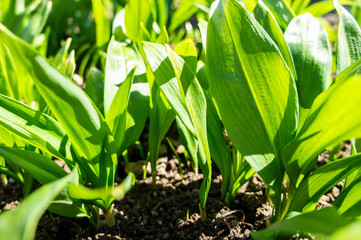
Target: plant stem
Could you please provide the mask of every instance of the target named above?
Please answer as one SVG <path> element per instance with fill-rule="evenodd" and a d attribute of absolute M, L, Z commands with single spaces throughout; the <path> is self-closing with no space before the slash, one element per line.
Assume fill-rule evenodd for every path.
<path fill-rule="evenodd" d="M 201 217 L 201 221 L 204 222 L 208 221 L 207 220 L 206 212 L 206 208 L 204 207 L 203 209 L 202 206 L 199 204 L 200 213 Z"/>
<path fill-rule="evenodd" d="M 111 205 L 111 206 L 105 214 L 105 218 L 106 224 L 108 227 L 113 227 L 115 224 L 115 219 L 114 204 Z"/>

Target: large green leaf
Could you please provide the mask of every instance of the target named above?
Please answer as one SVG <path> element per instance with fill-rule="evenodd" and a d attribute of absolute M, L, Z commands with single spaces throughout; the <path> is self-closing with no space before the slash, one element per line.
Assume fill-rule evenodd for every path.
<path fill-rule="evenodd" d="M 120 85 L 126 78 L 129 72 L 138 64 L 136 74 L 144 74 L 145 70 L 143 61 L 139 53 L 129 44 L 124 42 L 119 42 L 114 36 L 110 42 L 108 46 L 105 73 L 104 98 L 104 110 L 105 116 L 108 112 L 114 97 L 116 94 Z"/>
<path fill-rule="evenodd" d="M 156 81 L 171 106 L 184 125 L 187 126 L 194 136 L 196 136 L 195 130 L 192 122 L 185 102 L 183 102 L 181 94 L 173 69 L 171 61 L 168 57 L 167 50 L 164 46 L 154 43 L 144 42 L 143 47 L 148 60 L 150 66 L 152 70 Z"/>
<path fill-rule="evenodd" d="M 291 51 L 295 65 L 297 74 L 297 82 L 296 80 L 300 104 L 304 108 L 310 108 L 315 98 L 322 92 L 328 88 L 329 83 L 331 76 L 332 57 L 330 45 L 328 41 L 327 34 L 325 30 L 317 19 L 308 14 L 304 14 L 294 18 L 289 24 L 284 36 Z"/>
<path fill-rule="evenodd" d="M 298 103 L 295 82 L 275 43 L 258 23 L 236 0 L 221 0 L 215 10 L 208 24 L 207 43 L 207 66 L 211 93 L 214 98 L 224 125 L 233 144 L 241 153 L 255 170 L 260 173 L 262 177 L 268 184 L 272 184 L 276 180 L 281 181 L 282 175 L 277 158 L 278 151 L 294 137 L 297 126 L 298 110 Z"/>
<path fill-rule="evenodd" d="M 343 179 L 353 172 L 360 168 L 361 164 L 361 154 L 356 155 L 332 162 L 329 163 L 317 169 L 309 175 L 303 179 L 296 191 L 295 195 L 294 195 L 290 206 L 289 211 L 302 211 L 302 212 L 314 210 L 319 200 L 322 196 L 324 194 Z"/>
<path fill-rule="evenodd" d="M 194 46 L 191 41 L 183 41 L 176 49 L 182 57 L 181 57 L 168 47 L 168 49 L 158 44 L 148 43 L 144 43 L 144 49 L 158 85 L 169 103 L 173 108 L 179 118 L 187 128 L 194 127 L 190 131 L 194 132 L 197 137 L 200 147 L 204 152 L 205 158 L 201 163 L 202 170 L 205 176 L 205 179 L 202 184 L 200 194 L 201 207 L 204 209 L 210 185 L 210 175 L 211 171 L 210 162 L 210 154 L 208 145 L 206 115 L 206 100 L 201 87 L 195 76 L 197 66 L 196 53 Z"/>
<path fill-rule="evenodd" d="M 0 154 L 4 157 L 6 161 L 26 171 L 40 183 L 45 184 L 58 179 L 66 175 L 66 171 L 56 164 L 52 159 L 47 157 L 44 155 L 30 151 L 13 148 L 0 145 Z"/>
<path fill-rule="evenodd" d="M 263 0 L 263 1 L 267 6 L 270 10 L 274 16 L 276 20 L 282 29 L 286 29 L 288 25 L 295 16 L 295 14 L 292 9 L 289 5 L 285 0 Z"/>
<path fill-rule="evenodd" d="M 256 19 L 272 39 L 277 45 L 283 57 L 295 78 L 297 77 L 295 68 L 291 53 L 289 48 L 283 35 L 283 33 L 281 29 L 277 23 L 274 17 L 271 13 L 270 11 L 264 3 L 260 1 L 256 7 L 253 12 L 254 16 Z"/>
<path fill-rule="evenodd" d="M 264 230 L 252 233 L 252 237 L 259 240 L 268 239 L 290 239 L 294 235 L 298 233 L 308 233 L 319 234 L 328 236 L 334 234 L 337 230 L 341 229 L 346 226 L 352 222 L 351 220 L 343 217 L 338 214 L 335 208 L 330 207 L 307 213 L 302 214 L 282 221 L 274 224 Z"/>
<path fill-rule="evenodd" d="M 151 8 L 151 4 L 150 0 L 133 0 L 129 1 L 125 7 L 124 21 L 126 30 L 125 35 L 126 33 L 127 37 L 133 41 L 143 40 L 141 36 L 142 27 L 140 26 L 143 25 L 148 31 L 152 28 L 153 18 Z"/>
<path fill-rule="evenodd" d="M 361 90 L 361 79 L 357 76 L 353 77 L 346 73 L 342 78 L 337 78 L 335 83 L 330 88 L 319 95 L 315 100 L 310 110 L 307 118 L 295 141 L 284 149 L 283 155 L 287 171 L 290 178 L 295 184 L 299 183 L 301 173 L 304 175 L 310 172 L 317 163 L 311 160 L 327 147 L 340 142 L 354 137 L 356 138 L 361 137 L 361 126 L 360 122 L 361 116 L 361 112 L 357 110 L 361 102 L 361 96 L 359 93 Z M 359 63 L 351 67 L 358 68 Z"/>
<path fill-rule="evenodd" d="M 87 168 L 87 175 L 96 186 L 98 179 L 94 175 L 99 175 L 99 161 L 106 161 L 101 155 L 106 145 L 109 132 L 108 127 L 104 119 L 92 102 L 85 94 L 82 89 L 69 79 L 63 76 L 44 59 L 39 56 L 34 56 L 33 61 L 35 74 L 37 77 L 35 83 L 37 88 L 49 106 L 55 116 L 69 137 L 80 159 L 85 158 L 89 163 L 80 163 L 80 168 Z"/>
<path fill-rule="evenodd" d="M 42 215 L 51 203 L 51 202 L 72 180 L 76 174 L 77 169 L 75 168 L 71 174 L 64 177 L 56 181 L 43 186 L 37 190 L 24 200 L 18 208 L 5 212 L 0 215 L 0 227 L 1 237 L 5 239 L 14 240 L 23 240 L 34 239 L 37 225 Z"/>
<path fill-rule="evenodd" d="M 129 73 L 127 77 L 123 83 L 122 83 L 113 99 L 108 112 L 106 116 L 106 121 L 111 131 L 114 138 L 115 143 L 114 147 L 116 152 L 118 152 L 123 141 L 126 128 L 127 110 L 128 102 L 133 81 L 136 68 L 135 66 Z"/>
<path fill-rule="evenodd" d="M 327 33 L 318 20 L 308 13 L 296 17 L 290 22 L 284 36 L 291 51 L 294 62 L 297 75 L 297 79 L 296 81 L 300 107 L 300 113 L 299 130 L 302 125 L 315 98 L 322 92 L 328 88 L 331 76 L 332 58 L 331 48 L 328 39 Z"/>
<path fill-rule="evenodd" d="M 22 103 L 0 94 L 0 125 L 4 128 L 14 133 L 19 136 L 25 141 L 61 159 L 72 159 L 68 138 L 59 123 L 52 118 L 23 104 Z"/>
<path fill-rule="evenodd" d="M 175 75 L 176 76 L 183 100 L 187 104 L 187 108 L 193 122 L 195 128 L 201 154 L 204 154 L 204 159 L 200 158 L 200 164 L 204 177 L 200 191 L 200 203 L 202 208 L 205 208 L 205 205 L 210 187 L 211 179 L 211 158 L 208 140 L 207 123 L 207 100 L 202 88 L 196 77 L 197 63 L 197 55 L 196 50 L 191 40 L 186 40 L 177 45 L 174 53 L 168 46 L 168 55 L 172 65 Z"/>
<path fill-rule="evenodd" d="M 361 58 L 361 45 L 359 44 L 361 41 L 361 31 L 360 27 L 356 21 L 350 13 L 343 7 L 339 4 L 338 0 L 334 0 L 334 5 L 338 13 L 340 20 L 338 30 L 337 55 L 336 64 L 337 62 L 336 74 L 339 74 L 350 65 L 357 60 Z"/>
<path fill-rule="evenodd" d="M 361 230 L 360 232 L 361 226 L 361 221 L 359 220 L 356 221 L 351 223 L 347 225 L 337 229 L 338 230 L 326 239 L 329 240 L 335 240 L 344 239 L 361 240 Z"/>

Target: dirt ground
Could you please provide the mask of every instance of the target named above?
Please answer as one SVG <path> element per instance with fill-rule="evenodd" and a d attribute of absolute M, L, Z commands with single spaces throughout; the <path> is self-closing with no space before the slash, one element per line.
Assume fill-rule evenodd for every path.
<path fill-rule="evenodd" d="M 179 175 L 179 161 L 171 154 L 166 154 L 156 162 L 158 174 L 156 184 L 153 185 L 148 166 L 148 177 L 143 180 L 143 171 L 139 171 L 144 165 L 144 161 L 130 162 L 130 168 L 135 172 L 137 180 L 132 190 L 127 194 L 123 200 L 115 202 L 116 224 L 112 229 L 104 228 L 96 231 L 87 218 L 67 218 L 46 212 L 40 221 L 36 234 L 36 238 L 41 240 L 50 239 L 84 239 L 88 240 L 95 239 L 202 239 L 251 239 L 251 232 L 266 227 L 266 221 L 272 213 L 272 207 L 267 201 L 265 194 L 266 187 L 261 178 L 257 175 L 244 185 L 237 196 L 234 203 L 228 206 L 221 201 L 221 177 L 215 166 L 212 184 L 207 203 L 207 214 L 208 220 L 204 222 L 200 221 L 198 192 L 203 178 L 202 174 L 195 175 L 192 169 L 182 162 L 183 178 Z M 20 186 L 10 179 L 8 187 L 0 187 L 0 212 L 12 209 L 17 206 L 22 199 L 22 190 Z M 342 187 L 342 182 L 321 198 L 318 207 L 328 206 L 332 203 Z M 350 146 L 347 142 L 341 149 L 336 157 L 342 157 L 348 155 Z M 329 157 L 329 153 L 325 152 L 319 156 L 319 165 L 324 165 Z"/>

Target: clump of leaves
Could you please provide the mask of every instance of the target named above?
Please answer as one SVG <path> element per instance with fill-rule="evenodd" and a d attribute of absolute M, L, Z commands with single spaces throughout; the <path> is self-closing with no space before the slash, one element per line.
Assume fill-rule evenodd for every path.
<path fill-rule="evenodd" d="M 317 19 L 307 13 L 290 19 L 284 35 L 265 5 L 260 4 L 255 7 L 252 16 L 248 10 L 238 2 L 233 0 L 221 0 L 214 3 L 213 11 L 208 24 L 207 39 L 207 65 L 210 89 L 225 128 L 233 144 L 244 158 L 269 186 L 269 194 L 275 207 L 272 221 L 280 221 L 293 212 L 306 212 L 314 210 L 321 196 L 340 181 L 357 171 L 360 166 L 360 154 L 330 163 L 314 171 L 317 161 L 317 155 L 326 148 L 347 139 L 360 137 L 360 112 L 355 110 L 361 101 L 359 93 L 361 89 L 361 82 L 357 74 L 360 68 L 358 55 L 359 47 L 352 39 L 359 36 L 359 28 L 350 15 L 338 2 L 333 2 L 340 15 L 336 78 L 334 82 L 331 81 L 332 55 L 326 32 Z"/>

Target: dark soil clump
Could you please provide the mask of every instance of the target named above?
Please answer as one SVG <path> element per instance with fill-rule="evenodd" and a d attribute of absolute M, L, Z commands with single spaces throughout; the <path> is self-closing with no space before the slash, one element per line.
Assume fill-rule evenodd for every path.
<path fill-rule="evenodd" d="M 135 185 L 123 200 L 115 202 L 116 224 L 111 230 L 104 228 L 97 232 L 87 219 L 76 219 L 66 218 L 47 213 L 42 218 L 39 224 L 36 239 L 140 239 L 251 239 L 251 231 L 265 227 L 265 214 L 268 216 L 269 212 L 264 213 L 264 209 L 272 209 L 265 207 L 264 184 L 259 185 L 259 179 L 255 176 L 251 182 L 244 187 L 233 204 L 229 207 L 220 200 L 221 176 L 215 176 L 207 202 L 207 222 L 202 222 L 200 218 L 198 192 L 203 178 L 202 174 L 196 175 L 183 166 L 183 180 L 178 173 L 178 160 L 174 159 L 167 161 L 166 157 L 158 161 L 158 173 L 156 184 L 153 186 L 151 177 L 141 180 L 137 180 Z"/>

